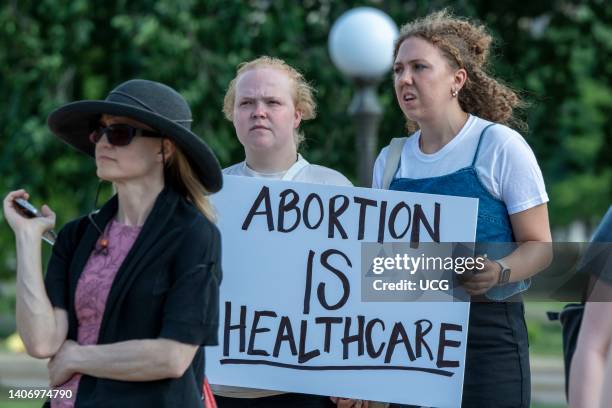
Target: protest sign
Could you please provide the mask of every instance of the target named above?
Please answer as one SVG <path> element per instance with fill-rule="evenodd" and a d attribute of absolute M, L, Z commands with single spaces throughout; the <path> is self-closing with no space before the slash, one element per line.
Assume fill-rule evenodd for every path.
<path fill-rule="evenodd" d="M 410 242 L 414 248 L 424 242 L 469 242 L 474 240 L 477 216 L 477 199 L 300 183 L 226 176 L 223 190 L 212 198 L 218 213 L 223 245 L 223 281 L 221 287 L 219 346 L 207 349 L 206 370 L 210 383 L 432 406 L 459 406 L 463 379 L 469 302 L 364 302 L 361 296 L 362 269 L 361 260 L 362 242 Z"/>

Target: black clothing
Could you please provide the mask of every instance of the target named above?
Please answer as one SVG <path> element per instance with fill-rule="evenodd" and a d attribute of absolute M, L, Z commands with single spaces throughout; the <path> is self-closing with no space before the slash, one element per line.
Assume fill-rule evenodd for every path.
<path fill-rule="evenodd" d="M 112 284 L 105 307 L 97 344 L 108 344 L 130 340 L 164 338 L 195 345 L 217 345 L 219 290 L 221 275 L 221 242 L 219 230 L 191 204 L 170 188 L 165 188 L 159 195 L 139 235 L 118 271 Z M 202 387 L 204 372 L 204 350 L 200 347 L 190 366 L 181 378 L 142 382 L 117 381 L 84 375 L 80 381 L 75 406 L 79 408 L 88 407 L 201 407 Z M 45 280 L 47 292 L 53 306 L 68 310 L 69 321 L 68 339 L 76 341 L 78 324 L 75 309 L 75 292 L 78 280 L 99 237 L 98 231 L 85 216 L 67 224 L 60 232 L 49 263 Z M 93 217 L 102 230 L 117 212 L 118 201 L 116 195 Z"/>

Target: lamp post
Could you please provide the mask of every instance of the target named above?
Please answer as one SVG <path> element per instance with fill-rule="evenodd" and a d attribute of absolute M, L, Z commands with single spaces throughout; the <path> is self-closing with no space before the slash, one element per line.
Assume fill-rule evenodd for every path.
<path fill-rule="evenodd" d="M 353 81 L 357 89 L 347 112 L 353 117 L 357 131 L 356 146 L 358 161 L 358 181 L 361 186 L 371 186 L 372 173 L 377 147 L 377 137 L 378 127 L 382 114 L 382 108 L 377 97 L 376 88 L 381 78 L 391 67 L 394 42 L 398 34 L 397 26 L 390 17 L 380 10 L 369 7 L 359 7 L 346 12 L 333 24 L 328 40 L 329 52 L 334 65 L 345 75 Z"/>

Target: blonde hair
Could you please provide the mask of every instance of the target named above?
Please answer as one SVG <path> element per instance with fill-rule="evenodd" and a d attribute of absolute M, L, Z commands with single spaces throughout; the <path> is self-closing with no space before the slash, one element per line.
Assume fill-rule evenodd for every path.
<path fill-rule="evenodd" d="M 199 180 L 192 168 L 187 158 L 181 150 L 175 144 L 175 149 L 174 153 L 167 161 L 165 172 L 166 182 L 170 184 L 181 195 L 186 198 L 208 219 L 213 222 L 217 221 L 214 209 L 208 197 L 209 193 Z"/>
<path fill-rule="evenodd" d="M 467 112 L 487 120 L 507 125 L 523 130 L 527 129 L 527 124 L 515 117 L 513 111 L 517 108 L 524 108 L 526 105 L 515 91 L 489 75 L 487 71 L 488 57 L 493 39 L 484 26 L 453 16 L 446 8 L 406 24 L 401 28 L 399 36 L 395 43 L 394 58 L 396 58 L 401 44 L 410 37 L 422 38 L 438 48 L 446 59 L 451 67 L 455 69 L 464 68 L 467 73 L 467 79 L 463 87 L 458 94 L 458 101 L 462 109 Z M 418 126 L 413 122 L 408 120 L 406 127 L 412 133 Z"/>
<path fill-rule="evenodd" d="M 224 98 L 223 109 L 225 116 L 229 121 L 233 121 L 233 112 L 236 94 L 236 85 L 240 75 L 250 70 L 261 68 L 268 68 L 277 69 L 285 73 L 291 80 L 293 84 L 293 100 L 296 110 L 302 113 L 302 120 L 309 120 L 316 117 L 316 103 L 314 99 L 314 90 L 312 86 L 308 84 L 303 75 L 297 70 L 281 59 L 268 56 L 262 56 L 253 60 L 244 62 L 238 65 L 235 77 L 230 82 Z M 304 134 L 297 129 L 294 133 L 294 139 L 297 147 L 304 141 Z"/>

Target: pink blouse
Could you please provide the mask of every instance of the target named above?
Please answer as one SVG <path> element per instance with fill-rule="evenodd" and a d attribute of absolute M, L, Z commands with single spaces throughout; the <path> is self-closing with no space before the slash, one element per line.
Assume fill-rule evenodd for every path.
<path fill-rule="evenodd" d="M 121 224 L 113 219 L 108 224 L 104 234 L 108 240 L 108 247 L 106 253 L 93 250 L 77 284 L 75 296 L 75 306 L 78 323 L 77 341 L 81 345 L 92 345 L 97 344 L 99 332 L 109 292 L 116 274 L 139 234 L 141 227 L 130 226 Z M 51 408 L 73 408 L 81 375 L 76 373 L 71 379 L 57 388 L 72 391 L 72 399 L 52 399 Z"/>

